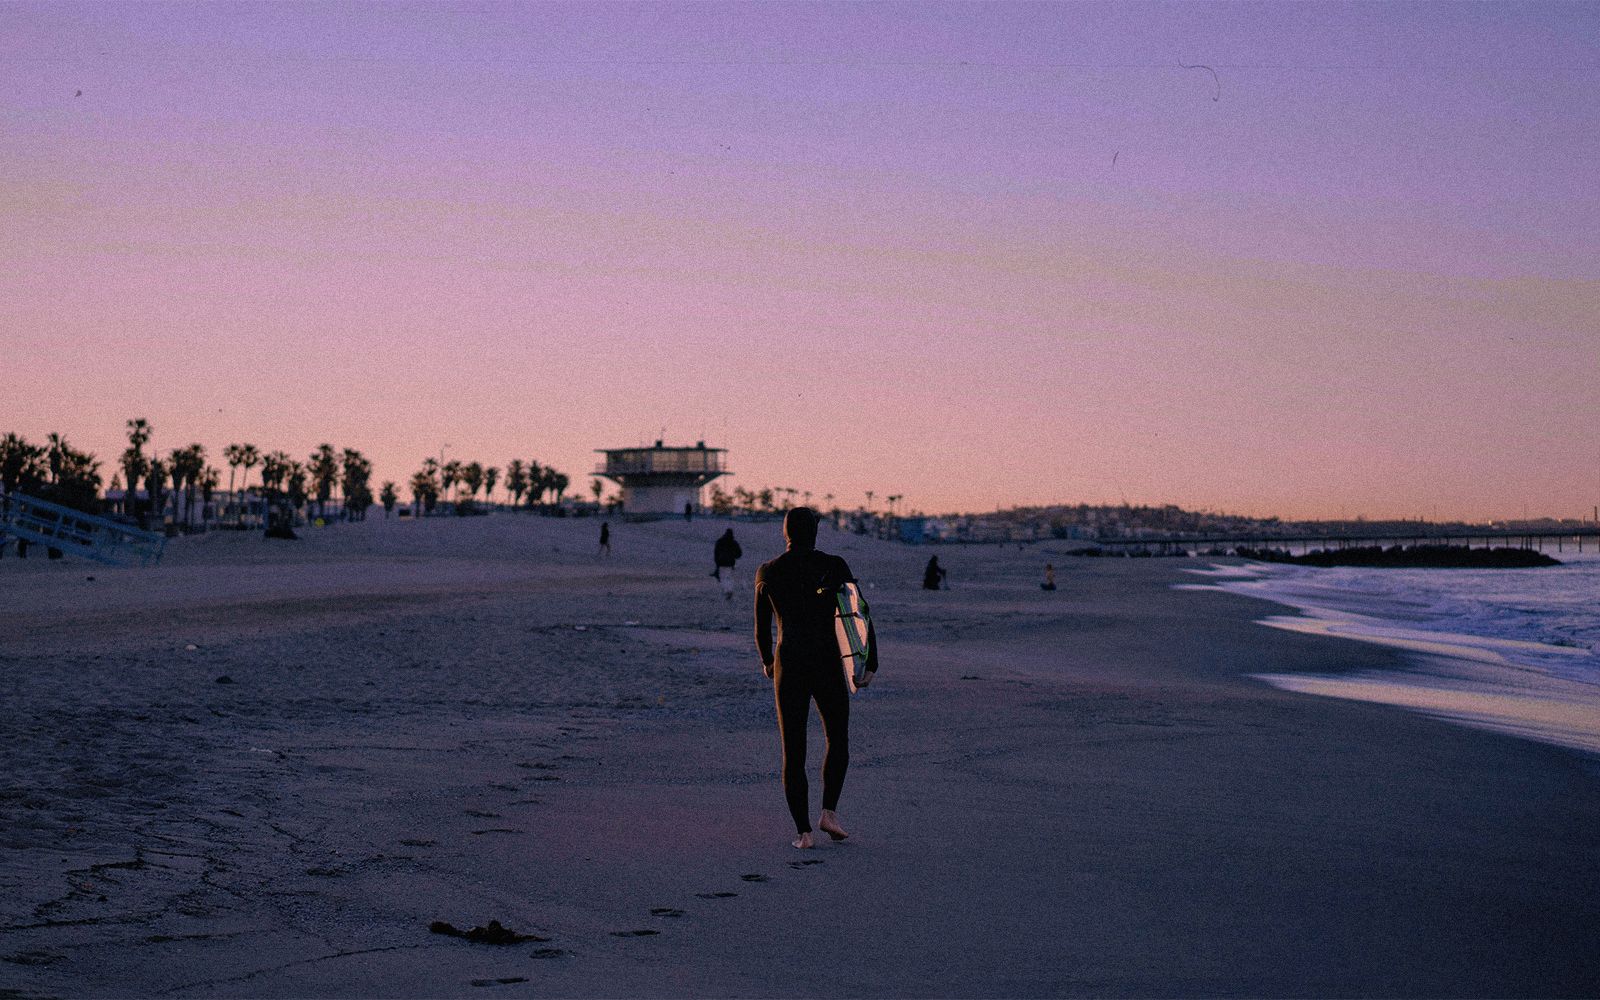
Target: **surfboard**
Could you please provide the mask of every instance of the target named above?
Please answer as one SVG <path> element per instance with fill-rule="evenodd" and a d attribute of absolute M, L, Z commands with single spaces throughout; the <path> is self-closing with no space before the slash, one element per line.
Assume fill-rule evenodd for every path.
<path fill-rule="evenodd" d="M 849 582 L 839 588 L 836 598 L 835 624 L 841 659 L 841 664 L 847 686 L 851 693 L 856 692 L 866 675 L 870 658 L 870 615 L 868 607 L 857 583 Z"/>

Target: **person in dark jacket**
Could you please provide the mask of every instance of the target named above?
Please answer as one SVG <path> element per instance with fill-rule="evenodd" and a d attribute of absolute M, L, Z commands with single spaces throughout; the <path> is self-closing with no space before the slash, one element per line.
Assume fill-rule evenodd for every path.
<path fill-rule="evenodd" d="M 714 569 L 711 575 L 717 578 L 721 584 L 726 600 L 731 601 L 733 594 L 733 571 L 738 559 L 742 557 L 742 550 L 734 536 L 733 529 L 729 527 L 714 545 Z"/>
<path fill-rule="evenodd" d="M 937 556 L 932 556 L 926 566 L 922 585 L 925 590 L 940 590 L 947 574 L 946 570 L 939 565 Z"/>
<path fill-rule="evenodd" d="M 782 750 L 782 780 L 787 802 L 798 836 L 792 846 L 806 850 L 814 846 L 809 815 L 809 791 L 805 768 L 807 723 L 811 703 L 815 700 L 826 738 L 823 766 L 822 812 L 817 825 L 835 841 L 847 838 L 835 814 L 848 764 L 849 693 L 843 672 L 835 630 L 836 593 L 854 577 L 844 559 L 816 550 L 816 517 L 809 508 L 793 508 L 785 517 L 786 552 L 760 566 L 755 579 L 756 642 L 766 677 L 773 679 Z M 869 663 L 860 687 L 869 684 L 876 671 L 876 637 L 869 636 Z M 771 628 L 776 620 L 778 636 L 775 649 Z"/>

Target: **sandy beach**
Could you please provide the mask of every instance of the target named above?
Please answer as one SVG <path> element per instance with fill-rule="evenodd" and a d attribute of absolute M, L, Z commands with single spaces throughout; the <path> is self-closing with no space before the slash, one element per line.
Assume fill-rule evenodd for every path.
<path fill-rule="evenodd" d="M 868 587 L 882 648 L 881 677 L 852 703 L 852 763 L 840 810 L 852 839 L 804 853 L 789 848 L 772 699 L 751 640 L 750 575 L 781 548 L 777 523 L 734 525 L 746 554 L 731 604 L 708 576 L 719 520 L 614 525 L 614 555 L 595 555 L 596 522 L 504 514 L 467 520 L 391 520 L 307 530 L 297 543 L 228 532 L 175 541 L 155 569 L 109 569 L 71 560 L 0 560 L 0 997 L 107 996 L 1593 996 L 1600 992 L 1600 769 L 1592 756 L 1377 705 L 1297 694 L 1250 677 L 1397 670 L 1402 651 L 1256 624 L 1284 608 L 1234 595 L 1178 589 L 1189 561 L 1063 559 L 1041 547 L 940 548 L 953 589 L 930 593 L 917 587 L 928 550 L 824 532 L 819 546 L 844 556 Z M 434 920 L 466 928 L 493 920 L 537 939 L 499 947 L 429 933 Z M 1059 592 L 1037 589 L 1044 561 L 1058 565 Z M 812 723 L 812 770 L 821 759 L 820 727 Z"/>

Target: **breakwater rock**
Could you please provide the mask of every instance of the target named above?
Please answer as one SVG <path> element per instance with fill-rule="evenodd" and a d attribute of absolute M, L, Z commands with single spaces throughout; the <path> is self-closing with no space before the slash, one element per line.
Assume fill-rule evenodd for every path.
<path fill-rule="evenodd" d="M 1371 546 L 1316 550 L 1297 556 L 1285 550 L 1241 547 L 1235 550 L 1236 555 L 1254 560 L 1326 567 L 1343 566 L 1401 568 L 1529 568 L 1562 565 L 1559 561 L 1538 551 L 1520 548 L 1477 548 L 1449 545 Z"/>

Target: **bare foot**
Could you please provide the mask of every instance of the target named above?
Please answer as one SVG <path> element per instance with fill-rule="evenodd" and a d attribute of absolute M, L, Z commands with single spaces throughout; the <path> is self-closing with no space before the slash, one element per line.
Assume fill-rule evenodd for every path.
<path fill-rule="evenodd" d="M 800 849 L 812 849 L 814 846 L 812 833 L 809 831 L 799 835 L 798 838 L 792 842 L 793 847 Z"/>
<path fill-rule="evenodd" d="M 839 824 L 836 813 L 832 810 L 822 810 L 817 826 L 836 841 L 847 839 L 848 835 Z"/>

